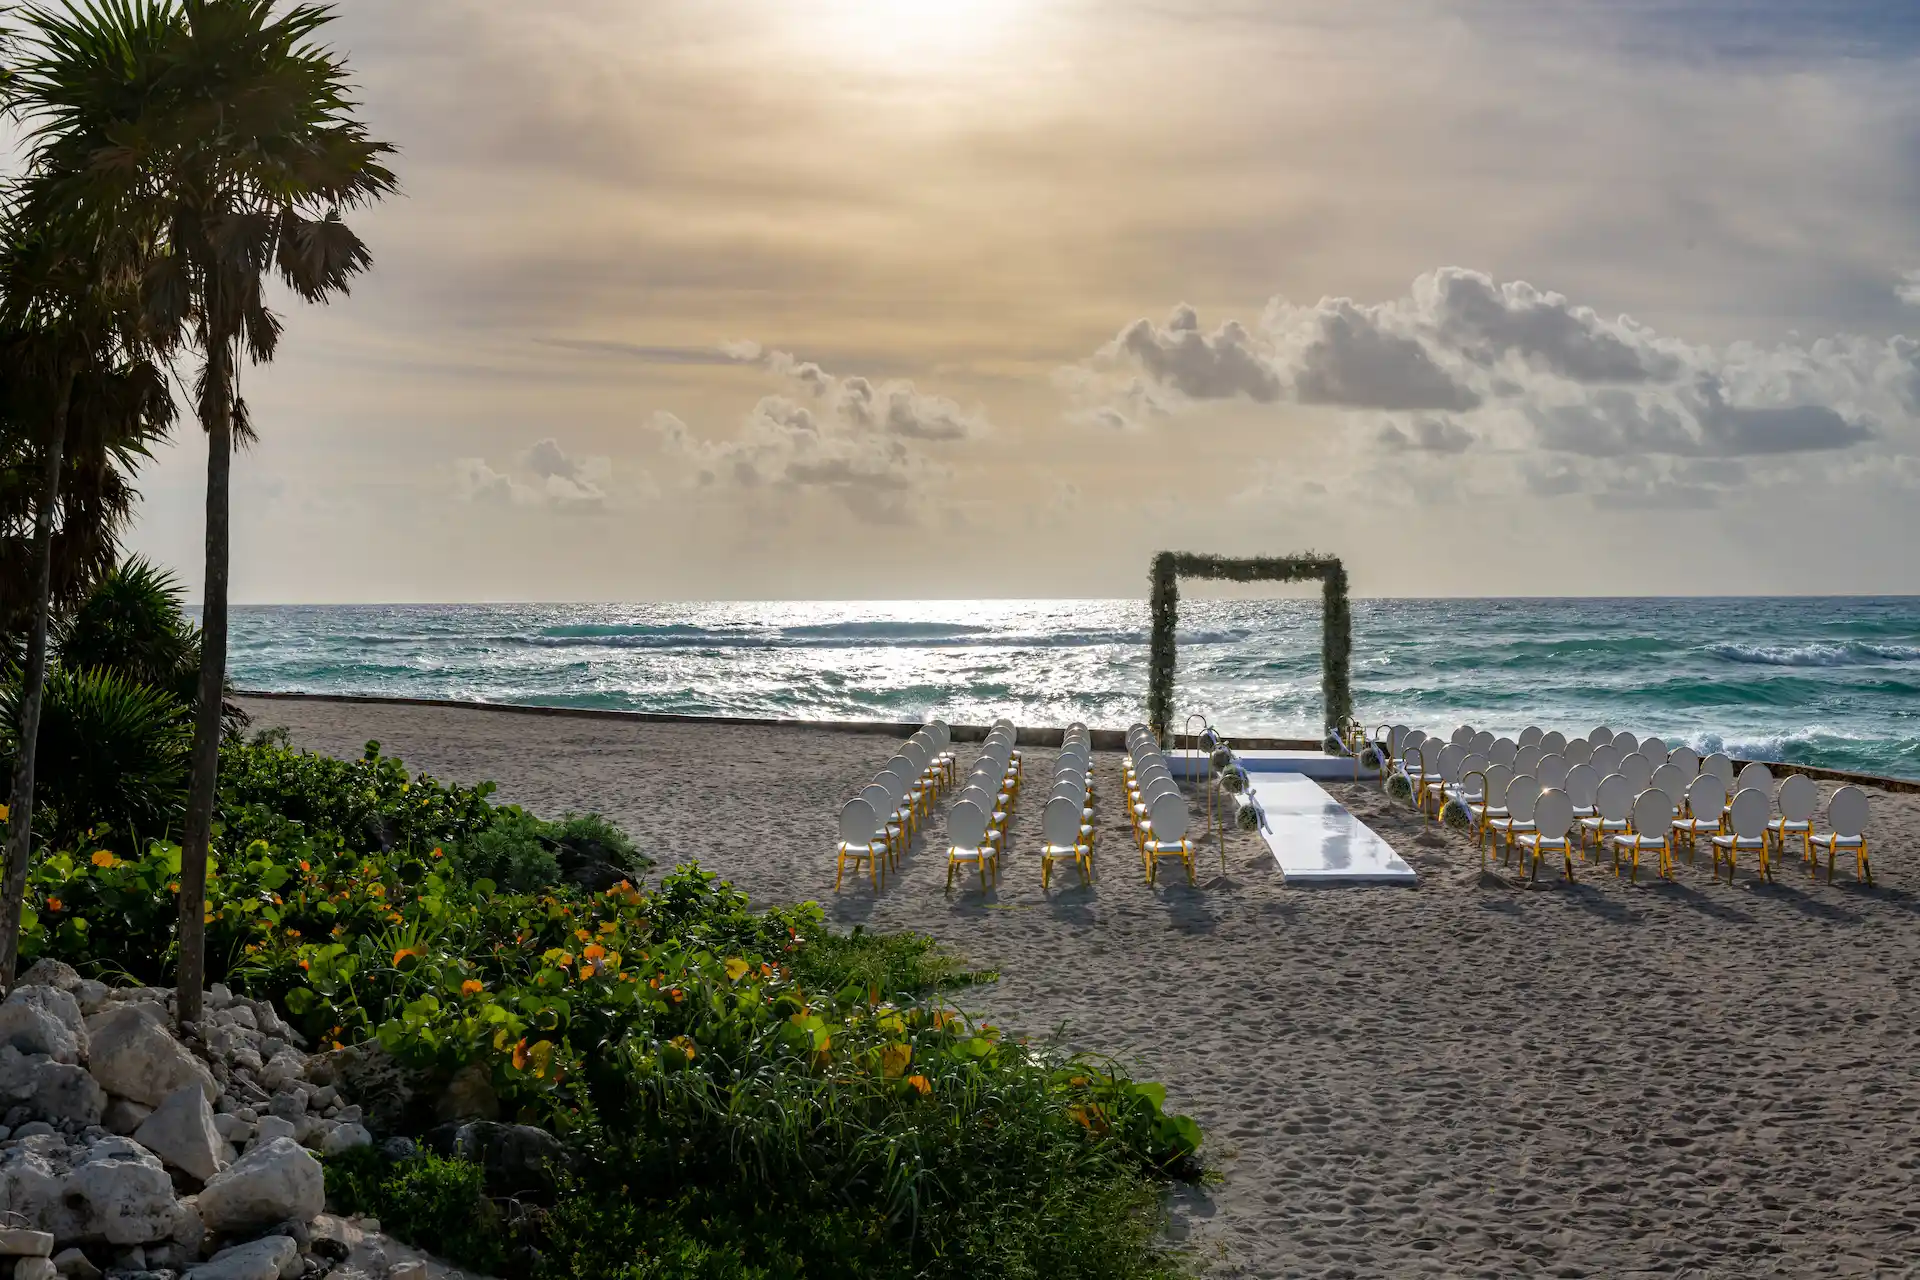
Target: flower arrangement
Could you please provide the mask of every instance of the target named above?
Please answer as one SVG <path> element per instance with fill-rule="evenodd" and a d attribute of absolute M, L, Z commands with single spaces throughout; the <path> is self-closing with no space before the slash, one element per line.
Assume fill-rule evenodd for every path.
<path fill-rule="evenodd" d="M 1442 824 L 1452 830 L 1464 832 L 1470 829 L 1472 824 L 1472 814 L 1466 805 L 1456 799 L 1449 798 L 1441 807 L 1439 818 Z"/>
<path fill-rule="evenodd" d="M 1162 552 L 1153 558 L 1150 572 L 1152 613 L 1149 666 L 1148 723 L 1163 743 L 1167 741 L 1173 716 L 1179 577 L 1247 582 L 1320 580 L 1324 583 L 1323 658 L 1324 723 L 1330 729 L 1351 720 L 1353 708 L 1350 678 L 1352 623 L 1348 576 L 1340 559 L 1311 552 L 1291 557 L 1231 558 L 1190 553 Z"/>
<path fill-rule="evenodd" d="M 1413 796 L 1412 780 L 1404 773 L 1394 773 L 1389 778 L 1387 784 L 1387 792 L 1392 798 L 1405 802 L 1411 803 Z"/>

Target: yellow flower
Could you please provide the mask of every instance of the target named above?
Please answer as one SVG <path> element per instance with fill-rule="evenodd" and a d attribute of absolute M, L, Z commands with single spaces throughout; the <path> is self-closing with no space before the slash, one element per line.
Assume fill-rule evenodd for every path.
<path fill-rule="evenodd" d="M 881 1061 L 883 1077 L 891 1079 L 902 1075 L 912 1059 L 912 1046 L 906 1043 L 897 1043 L 886 1044 L 881 1050 Z"/>
<path fill-rule="evenodd" d="M 680 1035 L 671 1039 L 668 1043 L 677 1048 L 685 1055 L 687 1061 L 691 1062 L 697 1055 L 697 1045 L 691 1038 L 685 1035 Z"/>
<path fill-rule="evenodd" d="M 916 1074 L 907 1078 L 907 1083 L 923 1096 L 929 1095 L 931 1091 L 931 1084 L 924 1075 Z"/>
<path fill-rule="evenodd" d="M 90 861 L 95 867 L 110 868 L 116 865 L 118 861 L 112 852 L 104 850 L 99 850 L 92 855 Z"/>
<path fill-rule="evenodd" d="M 731 980 L 738 981 L 748 973 L 750 967 L 745 960 L 738 958 L 729 958 L 725 963 L 725 970 Z"/>
<path fill-rule="evenodd" d="M 462 995 L 467 996 L 479 994 L 484 990 L 484 984 L 478 980 L 468 979 L 462 983 L 461 990 Z"/>
<path fill-rule="evenodd" d="M 598 971 L 598 967 L 590 962 L 581 966 L 577 976 L 579 980 L 584 981 L 595 976 Z"/>
<path fill-rule="evenodd" d="M 4 822 L 10 820 L 10 808 L 6 805 L 0 803 L 0 822 Z"/>

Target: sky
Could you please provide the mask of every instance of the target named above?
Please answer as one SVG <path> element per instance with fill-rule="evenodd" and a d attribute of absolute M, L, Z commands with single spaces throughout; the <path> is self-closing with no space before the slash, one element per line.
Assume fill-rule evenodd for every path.
<path fill-rule="evenodd" d="M 343 0 L 329 41 L 349 57 L 374 134 L 397 145 L 402 194 L 352 216 L 376 260 L 350 297 L 318 309 L 289 300 L 279 361 L 243 375 L 260 443 L 236 464 L 233 597 L 243 603 L 1140 595 L 1153 551 L 1340 554 L 1360 595 L 1920 593 L 1920 172 L 1920 9 L 1861 0 L 691 0 Z M 136 544 L 198 587 L 205 445 L 189 423 L 146 471 Z"/>

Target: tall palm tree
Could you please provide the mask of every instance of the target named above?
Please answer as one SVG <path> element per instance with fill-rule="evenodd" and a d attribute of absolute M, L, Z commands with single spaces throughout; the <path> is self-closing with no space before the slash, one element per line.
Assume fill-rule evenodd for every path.
<path fill-rule="evenodd" d="M 159 372 L 140 355 L 133 262 L 119 238 L 97 238 L 39 208 L 28 191 L 0 230 L 0 428 L 0 455 L 13 464 L 0 482 L 0 530 L 13 535 L 0 542 L 0 574 L 19 583 L 13 613 L 23 615 L 25 632 L 7 829 L 4 887 L 0 892 L 0 985 L 11 986 L 16 962 L 21 903 L 31 850 L 39 731 L 47 671 L 49 628 L 56 605 L 72 600 L 117 559 L 117 538 L 132 505 L 125 473 L 171 418 L 171 401 Z M 23 526 L 28 498 L 34 511 L 30 534 Z"/>
<path fill-rule="evenodd" d="M 181 878 L 179 1017 L 198 1019 L 204 976 L 204 902 L 206 862 L 215 802 L 228 629 L 229 495 L 232 445 L 251 439 L 251 423 L 237 389 L 240 360 L 271 361 L 282 330 L 263 293 L 273 274 L 307 302 L 323 302 L 347 291 L 353 276 L 371 266 L 369 251 L 340 215 L 392 192 L 397 182 L 382 160 L 393 148 L 372 139 L 356 115 L 344 60 L 314 40 L 335 15 L 327 5 L 296 4 L 277 14 L 274 0 L 70 0 L 69 7 L 28 9 L 16 91 L 32 121 L 30 164 L 73 208 L 115 221 L 142 221 L 152 228 L 156 253 L 145 282 L 146 310 L 161 340 L 201 353 L 196 409 L 209 443 L 202 657 Z"/>

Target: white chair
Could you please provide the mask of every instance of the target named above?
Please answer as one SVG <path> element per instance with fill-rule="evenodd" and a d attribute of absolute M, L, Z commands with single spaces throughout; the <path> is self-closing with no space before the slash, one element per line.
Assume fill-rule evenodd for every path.
<path fill-rule="evenodd" d="M 1521 748 L 1540 745 L 1545 732 L 1537 726 L 1528 726 L 1520 732 L 1516 744 Z"/>
<path fill-rule="evenodd" d="M 1497 740 L 1496 735 L 1489 731 L 1481 731 L 1476 733 L 1468 748 L 1471 755 L 1488 756 Z"/>
<path fill-rule="evenodd" d="M 1646 738 L 1640 742 L 1637 749 L 1639 753 L 1646 756 L 1656 768 L 1667 762 L 1668 749 L 1663 739 L 1656 736 Z"/>
<path fill-rule="evenodd" d="M 1667 763 L 1681 769 L 1685 774 L 1688 785 L 1699 774 L 1701 756 L 1690 747 L 1682 745 L 1673 748 L 1669 751 Z"/>
<path fill-rule="evenodd" d="M 1713 772 L 1725 780 L 1731 793 L 1735 772 L 1730 756 L 1723 752 L 1716 752 L 1710 754 L 1701 761 L 1700 768 L 1701 772 Z"/>
<path fill-rule="evenodd" d="M 1624 757 L 1620 763 L 1619 772 L 1631 785 L 1635 795 L 1651 786 L 1654 769 L 1652 760 L 1636 751 Z"/>
<path fill-rule="evenodd" d="M 1819 803 L 1819 789 L 1812 779 L 1795 773 L 1781 783 L 1777 796 L 1780 816 L 1769 821 L 1768 830 L 1782 859 L 1785 854 L 1785 842 L 1788 837 L 1799 837 L 1803 844 L 1803 863 L 1813 863 L 1812 820 Z"/>
<path fill-rule="evenodd" d="M 1828 824 L 1832 830 L 1810 834 L 1809 843 L 1816 853 L 1824 848 L 1827 856 L 1827 880 L 1832 883 L 1835 852 L 1839 850 L 1850 850 L 1856 855 L 1856 875 L 1869 886 L 1874 883 L 1870 866 L 1868 842 L 1865 833 L 1870 814 L 1869 799 L 1866 792 L 1855 786 L 1844 786 L 1836 791 L 1828 803 Z"/>
<path fill-rule="evenodd" d="M 1540 744 L 1545 755 L 1563 754 L 1567 745 L 1567 740 L 1564 734 L 1557 731 L 1550 731 L 1542 737 Z"/>
<path fill-rule="evenodd" d="M 1687 842 L 1690 864 L 1694 858 L 1699 834 L 1715 835 L 1720 832 L 1728 796 L 1726 782 L 1717 773 L 1702 772 L 1693 781 L 1686 792 L 1686 816 L 1674 818 L 1673 825 L 1676 839 L 1684 837 Z"/>
<path fill-rule="evenodd" d="M 1480 772 L 1477 784 L 1478 800 L 1473 806 L 1476 831 L 1476 843 L 1484 848 L 1491 820 L 1509 817 L 1507 806 L 1507 792 L 1513 780 L 1511 767 L 1491 762 Z M 1463 775 L 1463 784 L 1473 789 L 1476 780 L 1470 775 Z"/>
<path fill-rule="evenodd" d="M 903 796 L 917 816 L 931 812 L 931 795 L 924 778 L 924 766 L 915 762 L 913 758 L 904 754 L 895 755 L 888 763 L 887 770 L 899 776 L 904 782 Z"/>
<path fill-rule="evenodd" d="M 1162 794 L 1153 802 L 1149 836 L 1143 848 L 1147 866 L 1147 879 L 1149 884 L 1157 883 L 1157 865 L 1162 858 L 1173 857 L 1180 859 L 1185 868 L 1189 885 L 1194 882 L 1193 847 L 1185 837 L 1189 818 L 1187 800 L 1176 791 Z"/>
<path fill-rule="evenodd" d="M 1728 834 L 1713 836 L 1714 874 L 1717 881 L 1721 852 L 1726 854 L 1730 885 L 1733 881 L 1738 853 L 1743 850 L 1755 852 L 1759 859 L 1759 873 L 1763 879 L 1771 879 L 1768 851 L 1767 826 L 1771 807 L 1766 793 L 1755 788 L 1746 788 L 1736 793 L 1727 811 Z"/>
<path fill-rule="evenodd" d="M 1569 741 L 1562 753 L 1572 766 L 1577 766 L 1589 763 L 1594 749 L 1590 741 L 1584 738 Z"/>
<path fill-rule="evenodd" d="M 1505 866 L 1514 851 L 1516 838 L 1534 831 L 1535 806 L 1542 789 L 1537 779 L 1528 774 L 1512 779 L 1507 791 L 1506 816 L 1490 818 L 1486 826 L 1504 841 L 1501 864 Z M 1482 854 L 1483 871 L 1486 865 L 1486 853 L 1483 847 Z"/>
<path fill-rule="evenodd" d="M 1089 882 L 1090 851 L 1083 842 L 1079 799 L 1064 796 L 1051 799 L 1043 810 L 1041 855 L 1043 892 L 1049 888 L 1052 865 L 1057 861 L 1071 860 L 1080 871 L 1083 885 Z"/>
<path fill-rule="evenodd" d="M 1564 790 L 1549 788 L 1541 792 L 1534 808 L 1535 831 L 1520 835 L 1519 842 L 1525 855 L 1530 856 L 1529 881 L 1536 880 L 1540 859 L 1547 853 L 1559 852 L 1563 855 L 1565 879 L 1571 883 L 1575 881 L 1572 847 L 1568 834 L 1573 821 L 1572 804 Z"/>
<path fill-rule="evenodd" d="M 1423 771 L 1416 801 L 1430 821 L 1434 813 L 1427 806 L 1430 798 L 1444 799 L 1446 785 L 1455 779 L 1466 752 L 1459 744 L 1449 744 L 1437 753 L 1437 758 L 1430 761 L 1423 750 Z"/>
<path fill-rule="evenodd" d="M 1470 726 L 1463 725 L 1455 728 L 1450 737 L 1450 744 L 1464 748 L 1470 746 L 1475 736 L 1476 731 Z"/>
<path fill-rule="evenodd" d="M 910 843 L 904 812 L 898 809 L 890 788 L 876 781 L 863 789 L 860 797 L 867 802 L 877 816 L 874 832 L 885 839 L 890 857 L 896 848 L 904 849 Z"/>
<path fill-rule="evenodd" d="M 1588 740 L 1597 749 L 1611 743 L 1615 732 L 1609 727 L 1602 725 L 1592 730 L 1588 735 Z"/>
<path fill-rule="evenodd" d="M 1656 788 L 1648 788 L 1637 797 L 1632 808 L 1630 832 L 1612 837 L 1610 843 L 1616 853 L 1616 869 L 1619 852 L 1624 851 L 1631 856 L 1630 883 L 1637 883 L 1637 870 L 1641 854 L 1651 849 L 1658 852 L 1658 873 L 1664 880 L 1672 875 L 1671 838 L 1675 808 L 1672 799 L 1666 792 Z"/>
<path fill-rule="evenodd" d="M 873 783 L 886 789 L 890 802 L 888 809 L 901 828 L 901 839 L 903 843 L 910 842 L 919 827 L 919 814 L 909 801 L 909 793 L 907 781 L 895 770 L 888 768 L 876 775 Z"/>
<path fill-rule="evenodd" d="M 1675 765 L 1670 761 L 1661 765 L 1653 771 L 1650 784 L 1652 788 L 1665 792 L 1676 807 L 1685 799 L 1691 780 L 1683 769 Z"/>
<path fill-rule="evenodd" d="M 1632 808 L 1636 794 L 1630 783 L 1623 775 L 1616 773 L 1602 779 L 1596 791 L 1595 815 L 1581 821 L 1582 841 L 1583 850 L 1591 838 L 1602 852 L 1613 835 L 1624 833 L 1630 828 Z M 1617 874 L 1617 857 L 1614 867 Z"/>
<path fill-rule="evenodd" d="M 1764 763 L 1750 763 L 1740 770 L 1734 789 L 1736 795 L 1740 790 L 1755 789 L 1771 797 L 1775 787 L 1774 779 L 1771 771 Z"/>
<path fill-rule="evenodd" d="M 1580 764 L 1569 769 L 1561 789 L 1566 791 L 1574 807 L 1573 817 L 1577 820 L 1582 820 L 1594 816 L 1598 786 L 1603 777 L 1588 764 Z"/>
<path fill-rule="evenodd" d="M 882 842 L 874 838 L 879 820 L 872 807 L 865 799 L 857 798 L 847 802 L 840 811 L 835 892 L 839 892 L 847 863 L 852 860 L 857 875 L 862 863 L 867 868 L 873 888 L 877 891 L 880 885 L 879 859 L 886 854 Z"/>
<path fill-rule="evenodd" d="M 1564 755 L 1555 752 L 1543 755 L 1533 772 L 1540 780 L 1544 789 L 1562 789 L 1571 766 Z"/>
<path fill-rule="evenodd" d="M 1614 733 L 1609 744 L 1620 751 L 1623 758 L 1627 755 L 1635 753 L 1639 746 L 1638 738 L 1630 732 L 1623 732 Z"/>
<path fill-rule="evenodd" d="M 1517 775 L 1531 775 L 1537 769 L 1539 762 L 1545 753 L 1537 743 L 1531 745 L 1521 744 L 1517 749 L 1513 766 Z"/>
<path fill-rule="evenodd" d="M 1490 763 L 1482 754 L 1468 754 L 1460 762 L 1452 780 L 1445 788 L 1446 796 L 1471 808 L 1481 802 L 1485 779 L 1485 772 Z"/>
<path fill-rule="evenodd" d="M 948 811 L 948 830 L 950 843 L 946 890 L 951 891 L 956 868 L 971 863 L 978 871 L 982 891 L 986 890 L 990 878 L 997 878 L 997 848 L 988 838 L 987 816 L 977 803 L 963 798 Z"/>
<path fill-rule="evenodd" d="M 1513 768 L 1517 751 L 1517 745 L 1512 739 L 1503 737 L 1496 740 L 1493 745 L 1486 754 L 1491 762 Z"/>
<path fill-rule="evenodd" d="M 1596 748 L 1588 762 L 1602 778 L 1619 771 L 1620 763 L 1623 757 L 1622 753 L 1616 746 L 1608 745 Z"/>

